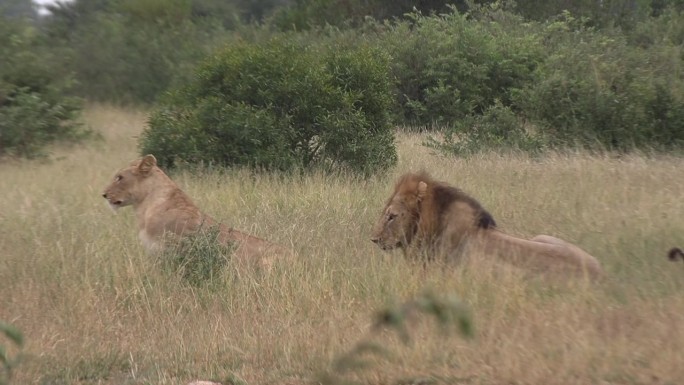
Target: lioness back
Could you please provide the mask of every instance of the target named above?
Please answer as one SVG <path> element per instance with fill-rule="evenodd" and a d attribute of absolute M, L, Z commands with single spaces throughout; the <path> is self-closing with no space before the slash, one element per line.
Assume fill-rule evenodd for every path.
<path fill-rule="evenodd" d="M 181 190 L 157 165 L 156 158 L 152 155 L 146 155 L 118 171 L 111 182 L 105 189 L 102 195 L 113 209 L 117 210 L 122 207 L 132 206 L 136 216 L 141 243 L 150 252 L 156 252 L 165 249 L 168 239 L 182 237 L 195 234 L 202 229 L 218 227 L 218 242 L 235 247 L 233 255 L 239 259 L 260 261 L 269 266 L 278 255 L 289 256 L 293 253 L 283 246 L 273 244 L 265 240 L 229 227 L 220 223 L 200 210 L 186 193 Z"/>

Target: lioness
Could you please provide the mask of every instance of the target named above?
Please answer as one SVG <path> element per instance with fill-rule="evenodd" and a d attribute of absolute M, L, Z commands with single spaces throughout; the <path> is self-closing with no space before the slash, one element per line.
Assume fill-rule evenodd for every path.
<path fill-rule="evenodd" d="M 192 201 L 157 165 L 156 158 L 152 155 L 147 155 L 139 159 L 132 161 L 129 166 L 117 171 L 110 185 L 106 187 L 102 195 L 115 210 L 132 204 L 136 214 L 139 231 L 138 235 L 144 247 L 150 252 L 163 251 L 168 236 L 177 237 L 196 233 L 198 230 L 218 227 L 218 240 L 221 244 L 234 246 L 233 256 L 246 261 L 254 261 L 264 267 L 270 267 L 275 257 L 291 255 L 291 251 L 286 248 L 218 223 L 211 217 L 203 213 Z"/>
<path fill-rule="evenodd" d="M 465 250 L 482 252 L 486 255 L 496 255 L 507 261 L 528 267 L 547 269 L 568 268 L 588 273 L 592 276 L 602 276 L 602 268 L 597 260 L 579 247 L 560 239 L 546 235 L 538 235 L 529 241 L 511 236 L 497 230 L 493 217 L 474 199 L 458 189 L 434 180 L 426 172 L 421 173 L 408 173 L 400 177 L 395 187 L 394 192 L 387 202 L 382 214 L 374 228 L 371 240 L 384 250 L 400 247 L 408 257 L 421 252 L 430 257 L 440 256 L 449 259 L 460 256 Z"/>

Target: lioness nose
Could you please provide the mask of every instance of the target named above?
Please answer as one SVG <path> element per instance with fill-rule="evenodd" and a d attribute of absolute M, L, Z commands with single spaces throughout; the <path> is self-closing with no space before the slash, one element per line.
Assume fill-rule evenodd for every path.
<path fill-rule="evenodd" d="M 107 197 L 107 193 L 104 193 L 103 192 L 102 197 L 106 199 Z"/>

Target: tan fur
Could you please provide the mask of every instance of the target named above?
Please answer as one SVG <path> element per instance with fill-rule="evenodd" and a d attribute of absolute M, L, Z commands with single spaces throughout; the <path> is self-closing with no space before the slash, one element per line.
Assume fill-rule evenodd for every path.
<path fill-rule="evenodd" d="M 289 256 L 293 253 L 286 248 L 234 229 L 216 221 L 211 217 L 203 213 L 181 189 L 159 168 L 154 155 L 147 155 L 142 158 L 131 162 L 129 166 L 118 171 L 110 185 L 106 187 L 102 195 L 113 209 L 131 205 L 134 209 L 137 220 L 140 240 L 149 253 L 163 250 L 169 235 L 177 237 L 196 233 L 199 229 L 208 229 L 218 225 L 218 241 L 222 244 L 235 246 L 233 256 L 243 261 L 255 262 L 264 267 L 270 267 L 274 259 L 284 256 Z"/>
<path fill-rule="evenodd" d="M 481 253 L 485 255 L 495 255 L 516 265 L 536 269 L 550 270 L 561 269 L 585 272 L 592 276 L 601 276 L 603 272 L 599 262 L 592 256 L 577 246 L 561 239 L 546 235 L 539 235 L 529 240 L 517 238 L 499 231 L 493 218 L 478 202 L 460 190 L 432 179 L 428 174 L 424 173 L 408 173 L 399 178 L 392 195 L 386 204 L 381 217 L 375 225 L 371 240 L 385 250 L 401 248 L 409 258 L 417 254 L 433 258 L 437 257 L 451 260 L 456 259 L 466 252 L 470 254 Z"/>

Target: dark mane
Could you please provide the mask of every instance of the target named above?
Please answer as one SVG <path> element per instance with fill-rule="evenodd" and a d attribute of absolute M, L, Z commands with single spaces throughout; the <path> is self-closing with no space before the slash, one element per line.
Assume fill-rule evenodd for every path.
<path fill-rule="evenodd" d="M 485 210 L 479 202 L 461 190 L 441 182 L 433 182 L 433 196 L 436 204 L 436 208 L 441 212 L 446 212 L 449 206 L 454 202 L 459 201 L 464 202 L 471 206 L 476 213 L 476 227 L 484 229 L 496 228 L 496 223 L 493 217 L 489 212 Z"/>
<path fill-rule="evenodd" d="M 418 226 L 413 230 L 420 233 L 422 237 L 433 237 L 441 233 L 449 219 L 443 215 L 449 212 L 451 205 L 458 202 L 464 203 L 472 208 L 473 221 L 472 225 L 476 228 L 485 229 L 491 229 L 496 227 L 496 222 L 490 213 L 485 210 L 479 202 L 461 190 L 445 183 L 434 180 L 426 171 L 415 173 L 407 173 L 401 176 L 397 182 L 393 196 L 400 194 L 409 200 L 417 198 L 420 183 L 424 182 L 427 186 L 426 195 L 423 202 L 416 207 L 415 216 Z M 391 197 L 388 204 L 392 201 Z"/>

